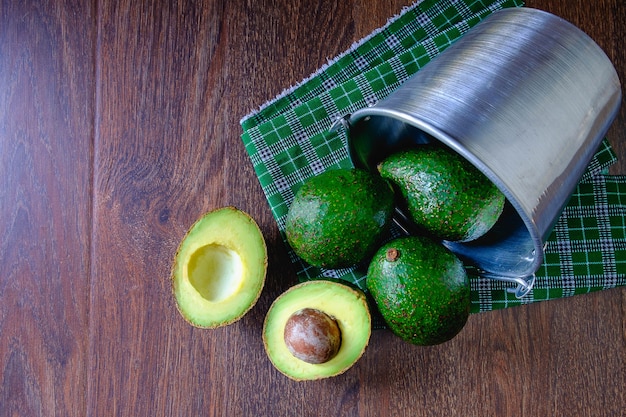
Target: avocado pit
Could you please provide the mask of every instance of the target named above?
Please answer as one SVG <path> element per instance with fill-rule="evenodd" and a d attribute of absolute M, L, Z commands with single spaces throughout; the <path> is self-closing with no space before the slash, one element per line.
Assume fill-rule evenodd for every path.
<path fill-rule="evenodd" d="M 327 314 L 319 310 L 310 308 L 304 308 L 297 311 L 290 316 L 285 325 L 284 336 L 284 340 L 287 347 L 293 356 L 310 364 L 318 364 L 325 363 L 335 357 L 339 350 L 341 345 L 341 332 L 336 320 Z"/>

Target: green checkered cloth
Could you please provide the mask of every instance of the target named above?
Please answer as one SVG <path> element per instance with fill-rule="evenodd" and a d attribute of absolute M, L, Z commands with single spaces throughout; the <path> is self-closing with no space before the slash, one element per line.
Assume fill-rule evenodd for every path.
<path fill-rule="evenodd" d="M 365 290 L 366 271 L 359 267 L 337 270 L 318 269 L 305 263 L 289 248 L 284 234 L 286 214 L 297 190 L 306 180 L 327 170 L 353 166 L 348 153 L 346 132 L 342 129 L 331 131 L 333 124 L 344 116 L 383 99 L 433 58 L 489 14 L 501 8 L 523 6 L 520 0 L 426 0 L 412 5 L 305 80 L 281 94 L 241 120 L 242 139 L 297 272 L 297 282 L 326 277 L 346 280 Z M 471 275 L 472 312 L 486 311 L 626 285 L 626 176 L 607 176 L 607 167 L 616 161 L 616 156 L 605 139 L 595 155 L 547 242 L 545 261 L 537 273 L 533 291 L 520 299 L 509 291 L 511 283 Z"/>

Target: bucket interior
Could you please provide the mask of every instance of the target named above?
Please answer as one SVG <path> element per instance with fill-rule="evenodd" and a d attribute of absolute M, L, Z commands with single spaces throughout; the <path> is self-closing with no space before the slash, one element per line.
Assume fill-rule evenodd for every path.
<path fill-rule="evenodd" d="M 504 211 L 493 228 L 480 238 L 469 242 L 461 242 L 441 241 L 445 246 L 466 262 L 476 267 L 482 275 L 492 277 L 524 278 L 534 274 L 543 260 L 543 243 L 536 233 L 531 233 L 532 223 L 527 215 L 521 214 L 510 197 L 511 193 L 498 183 L 496 174 L 494 183 L 507 196 Z M 402 118 L 402 116 L 394 117 L 373 114 L 353 119 L 349 123 L 348 138 L 350 156 L 354 165 L 374 172 L 378 163 L 391 154 L 404 149 L 408 149 L 435 141 L 442 143 L 455 151 L 456 142 L 451 145 L 450 138 L 436 132 L 426 132 L 427 128 L 417 127 Z M 485 173 L 481 164 L 460 152 L 466 158 L 489 178 L 494 179 L 494 173 Z"/>

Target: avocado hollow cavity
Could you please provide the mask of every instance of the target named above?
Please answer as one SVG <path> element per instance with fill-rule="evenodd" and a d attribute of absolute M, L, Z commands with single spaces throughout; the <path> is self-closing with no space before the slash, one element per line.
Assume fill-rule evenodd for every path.
<path fill-rule="evenodd" d="M 227 298 L 233 294 L 238 290 L 242 283 L 244 267 L 241 258 L 237 252 L 225 246 L 218 244 L 210 244 L 202 247 L 192 254 L 189 263 L 189 281 L 202 297 L 211 302 L 218 302 Z"/>

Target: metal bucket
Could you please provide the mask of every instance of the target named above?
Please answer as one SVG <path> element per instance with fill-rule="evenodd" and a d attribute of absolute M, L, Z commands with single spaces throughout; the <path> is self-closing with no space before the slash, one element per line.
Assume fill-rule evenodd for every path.
<path fill-rule="evenodd" d="M 609 59 L 592 39 L 567 21 L 546 12 L 529 8 L 510 8 L 495 12 L 472 29 L 386 98 L 373 106 L 359 110 L 345 118 L 351 157 L 355 165 L 373 170 L 381 159 L 397 150 L 438 140 L 466 158 L 494 182 L 507 197 L 507 208 L 494 228 L 482 238 L 468 243 L 444 242 L 457 255 L 475 265 L 484 276 L 518 283 L 517 296 L 521 297 L 532 288 L 535 273 L 543 262 L 545 241 L 616 115 L 621 101 L 621 89 L 617 74 Z"/>

